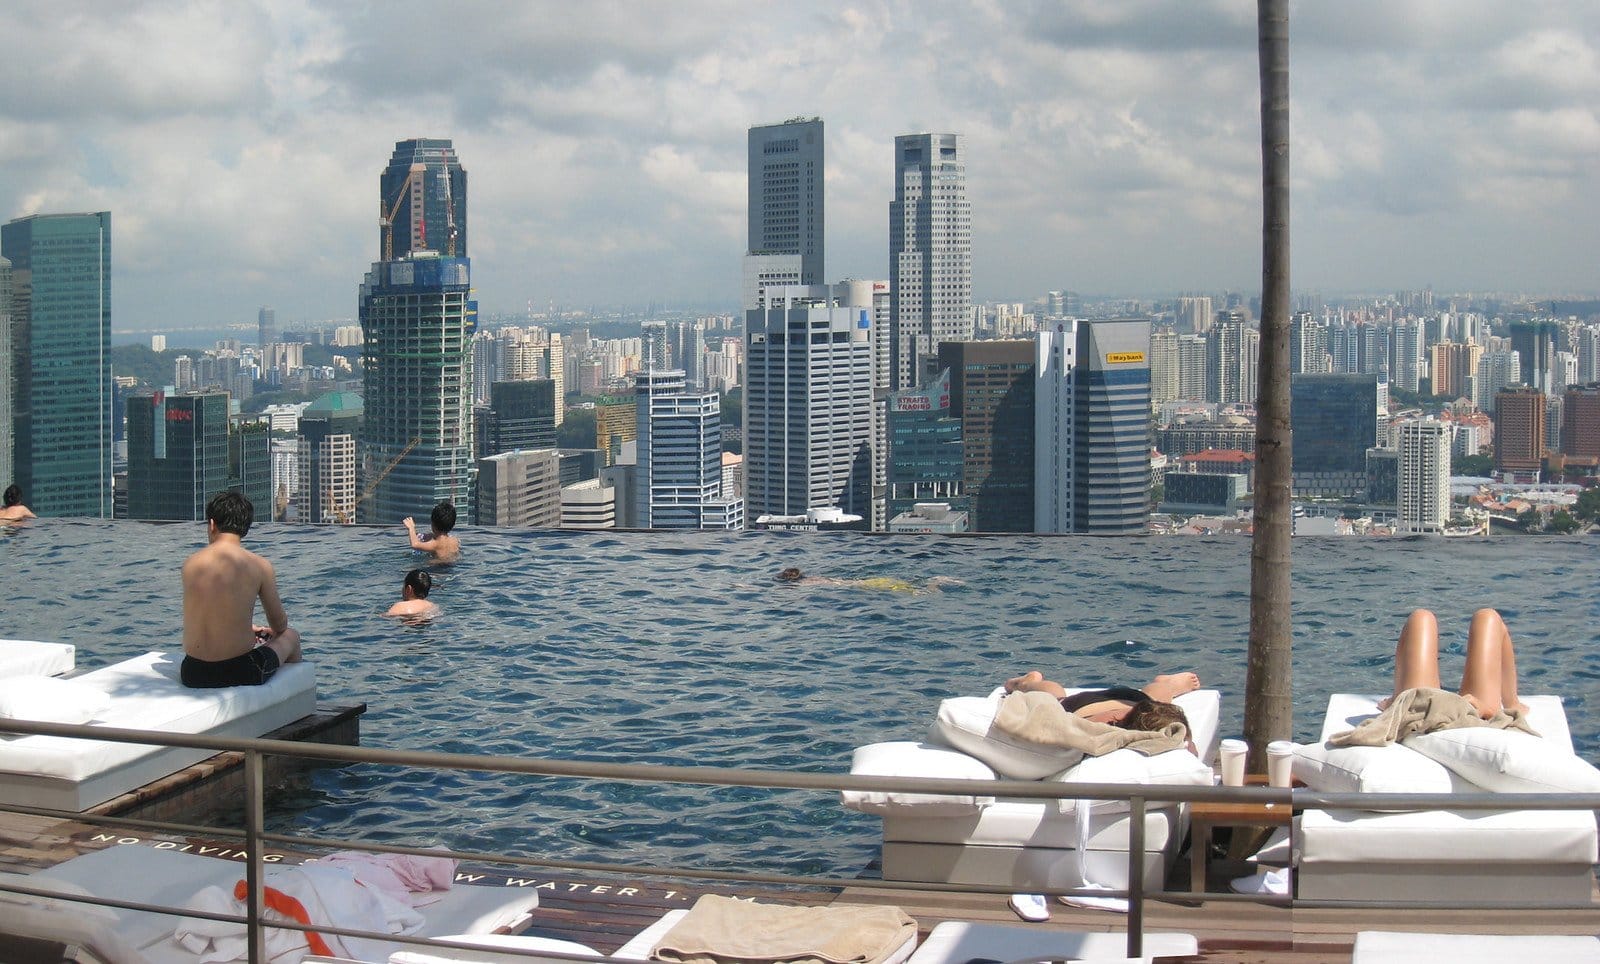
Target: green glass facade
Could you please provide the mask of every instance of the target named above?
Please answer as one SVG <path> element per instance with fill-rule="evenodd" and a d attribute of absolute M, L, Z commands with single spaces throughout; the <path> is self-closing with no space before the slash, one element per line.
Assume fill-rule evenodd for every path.
<path fill-rule="evenodd" d="M 358 522 L 392 524 L 409 515 L 424 520 L 438 501 L 448 500 L 465 510 L 470 493 L 473 433 L 471 340 L 475 329 L 476 306 L 469 298 L 469 266 L 468 259 L 424 256 L 374 264 L 360 290 L 359 314 L 364 336 L 364 419 L 358 455 L 363 498 L 358 507 Z"/>
<path fill-rule="evenodd" d="M 41 516 L 111 517 L 112 513 L 112 396 L 110 354 L 111 290 L 110 212 L 31 216 L 0 225 L 0 254 L 12 262 L 12 315 L 14 363 L 12 393 L 15 475 L 31 508 Z"/>

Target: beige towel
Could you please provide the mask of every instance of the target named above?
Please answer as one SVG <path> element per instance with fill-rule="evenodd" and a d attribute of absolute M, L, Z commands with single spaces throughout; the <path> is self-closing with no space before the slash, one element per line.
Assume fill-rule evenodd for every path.
<path fill-rule="evenodd" d="M 1520 711 L 1501 710 L 1488 720 L 1482 719 L 1470 701 L 1460 695 L 1433 688 L 1416 688 L 1403 691 L 1378 715 L 1364 720 L 1351 730 L 1332 736 L 1327 742 L 1332 746 L 1382 746 L 1402 741 L 1413 735 L 1457 728 L 1486 726 L 1499 729 L 1513 728 L 1537 736 Z"/>
<path fill-rule="evenodd" d="M 736 961 L 763 964 L 782 962 L 829 964 L 879 964 L 917 933 L 917 923 L 895 906 L 858 906 L 806 907 L 766 904 L 707 894 L 652 948 L 652 959 L 687 964 L 731 964 Z"/>
<path fill-rule="evenodd" d="M 1089 756 L 1099 756 L 1125 747 L 1149 756 L 1184 747 L 1188 737 L 1183 727 L 1177 723 L 1170 724 L 1161 731 L 1137 731 L 1084 719 L 1064 710 L 1059 700 L 1043 692 L 1012 692 L 1003 699 L 991 726 L 1017 739 L 1041 745 L 1078 750 Z"/>

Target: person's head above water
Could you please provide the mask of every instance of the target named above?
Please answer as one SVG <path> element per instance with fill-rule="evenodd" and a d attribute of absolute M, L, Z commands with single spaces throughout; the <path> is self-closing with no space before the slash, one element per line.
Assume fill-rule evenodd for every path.
<path fill-rule="evenodd" d="M 790 582 L 798 581 L 804 576 L 800 568 L 792 567 L 781 570 L 776 577 L 777 581 Z"/>
<path fill-rule="evenodd" d="M 247 534 L 253 523 L 253 506 L 249 499 L 239 492 L 225 491 L 217 494 L 208 503 L 206 509 L 206 518 L 210 523 L 214 523 L 218 531 L 237 535 L 242 538 Z"/>
<path fill-rule="evenodd" d="M 7 508 L 21 504 L 22 500 L 22 491 L 19 485 L 13 483 L 4 489 L 3 498 L 3 505 Z"/>
<path fill-rule="evenodd" d="M 431 575 L 425 571 L 418 569 L 408 571 L 404 579 L 402 592 L 403 596 L 406 590 L 410 590 L 413 599 L 426 599 L 431 591 L 433 581 Z"/>
<path fill-rule="evenodd" d="M 447 501 L 441 501 L 433 509 L 430 515 L 430 521 L 432 529 L 441 535 L 450 532 L 456 523 L 457 512 L 453 504 Z"/>

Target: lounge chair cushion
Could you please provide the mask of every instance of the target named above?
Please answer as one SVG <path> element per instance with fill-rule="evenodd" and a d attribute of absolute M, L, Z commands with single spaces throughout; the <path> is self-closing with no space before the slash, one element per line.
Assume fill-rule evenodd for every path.
<path fill-rule="evenodd" d="M 98 718 L 112 700 L 109 694 L 95 687 L 72 680 L 45 676 L 17 676 L 0 679 L 0 718 L 6 719 L 68 724 L 82 724 Z"/>
<path fill-rule="evenodd" d="M 1584 793 L 1600 792 L 1600 770 L 1578 756 L 1542 738 L 1518 731 L 1483 727 L 1447 730 L 1413 736 L 1404 745 L 1490 791 L 1517 793 L 1569 792 Z"/>
<path fill-rule="evenodd" d="M 1429 793 L 1474 792 L 1481 789 L 1444 766 L 1401 744 L 1377 747 L 1361 746 L 1330 746 L 1324 742 L 1297 746 L 1293 766 L 1293 776 L 1313 790 L 1335 793 L 1350 792 L 1373 793 Z"/>
<path fill-rule="evenodd" d="M 55 676 L 70 672 L 75 665 L 75 647 L 70 644 L 24 640 L 0 640 L 0 678 L 15 676 Z"/>
<path fill-rule="evenodd" d="M 1093 783 L 1154 785 L 1211 786 L 1214 781 L 1213 769 L 1185 748 L 1147 756 L 1130 749 L 1122 749 L 1097 757 L 1087 757 L 1068 770 L 1050 779 L 1063 783 Z M 1095 810 L 1124 811 L 1130 807 L 1126 799 L 1085 801 Z M 1073 813 L 1079 801 L 1072 799 L 1062 799 L 1057 802 L 1060 813 Z"/>
<path fill-rule="evenodd" d="M 393 952 L 388 958 L 388 964 L 515 964 L 529 960 L 528 955 L 536 952 L 603 957 L 600 952 L 586 945 L 569 941 L 533 936 L 489 934 L 443 935 L 436 939 L 471 944 L 480 950 L 440 947 L 435 948 L 419 947 Z"/>
<path fill-rule="evenodd" d="M 976 757 L 999 774 L 1012 779 L 1039 780 L 1071 767 L 1084 757 L 1081 751 L 1043 745 L 1019 739 L 992 726 L 1004 696 L 1002 689 L 985 697 L 960 697 L 942 701 L 928 737 L 930 742 L 950 746 Z"/>
<path fill-rule="evenodd" d="M 948 747 L 902 741 L 874 744 L 859 748 L 852 755 L 851 775 L 987 780 L 997 779 L 994 771 L 976 758 Z M 842 802 L 849 808 L 866 813 L 887 813 L 893 808 L 915 808 L 920 814 L 950 816 L 974 813 L 994 803 L 994 797 L 966 795 L 957 796 L 848 790 L 841 793 Z"/>
<path fill-rule="evenodd" d="M 1522 934 L 1516 935 L 1456 934 L 1403 932 L 1362 931 L 1356 935 L 1352 959 L 1353 964 L 1411 964 L 1420 959 L 1446 960 L 1454 964 L 1499 964 L 1511 960 L 1562 962 L 1600 962 L 1600 938 L 1587 935 Z"/>
<path fill-rule="evenodd" d="M 95 917 L 114 921 L 118 919 L 115 909 L 98 904 L 53 897 L 46 897 L 0 889 L 0 919 L 7 917 L 14 908 L 28 906 L 58 910 L 84 917 Z M 36 875 L 26 875 L 11 873 L 0 873 L 0 888 L 8 888 L 14 884 L 60 895 L 64 898 L 94 898 L 93 893 L 81 886 L 71 882 L 52 879 Z"/>

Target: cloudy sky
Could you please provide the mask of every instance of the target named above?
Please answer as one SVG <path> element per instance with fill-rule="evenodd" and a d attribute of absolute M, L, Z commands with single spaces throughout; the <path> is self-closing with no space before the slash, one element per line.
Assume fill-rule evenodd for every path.
<path fill-rule="evenodd" d="M 113 211 L 115 328 L 199 326 L 253 319 L 257 304 L 277 305 L 281 322 L 354 316 L 356 283 L 377 252 L 377 176 L 399 138 L 451 136 L 469 173 L 473 280 L 484 311 L 661 302 L 735 305 L 744 243 L 745 129 L 801 114 L 827 121 L 827 275 L 885 278 L 893 136 L 926 129 L 965 135 L 974 229 L 974 296 L 981 300 L 1027 300 L 1055 287 L 1127 296 L 1259 287 L 1260 199 L 1256 27 L 1250 0 L 1113 0 L 929 2 L 416 3 L 11 1 L 0 34 L 0 217 L 104 208 Z M 1600 291 L 1600 5 L 1590 0 L 1316 0 L 1291 7 L 1294 288 L 1328 293 L 1420 288 L 1571 293 Z"/>

